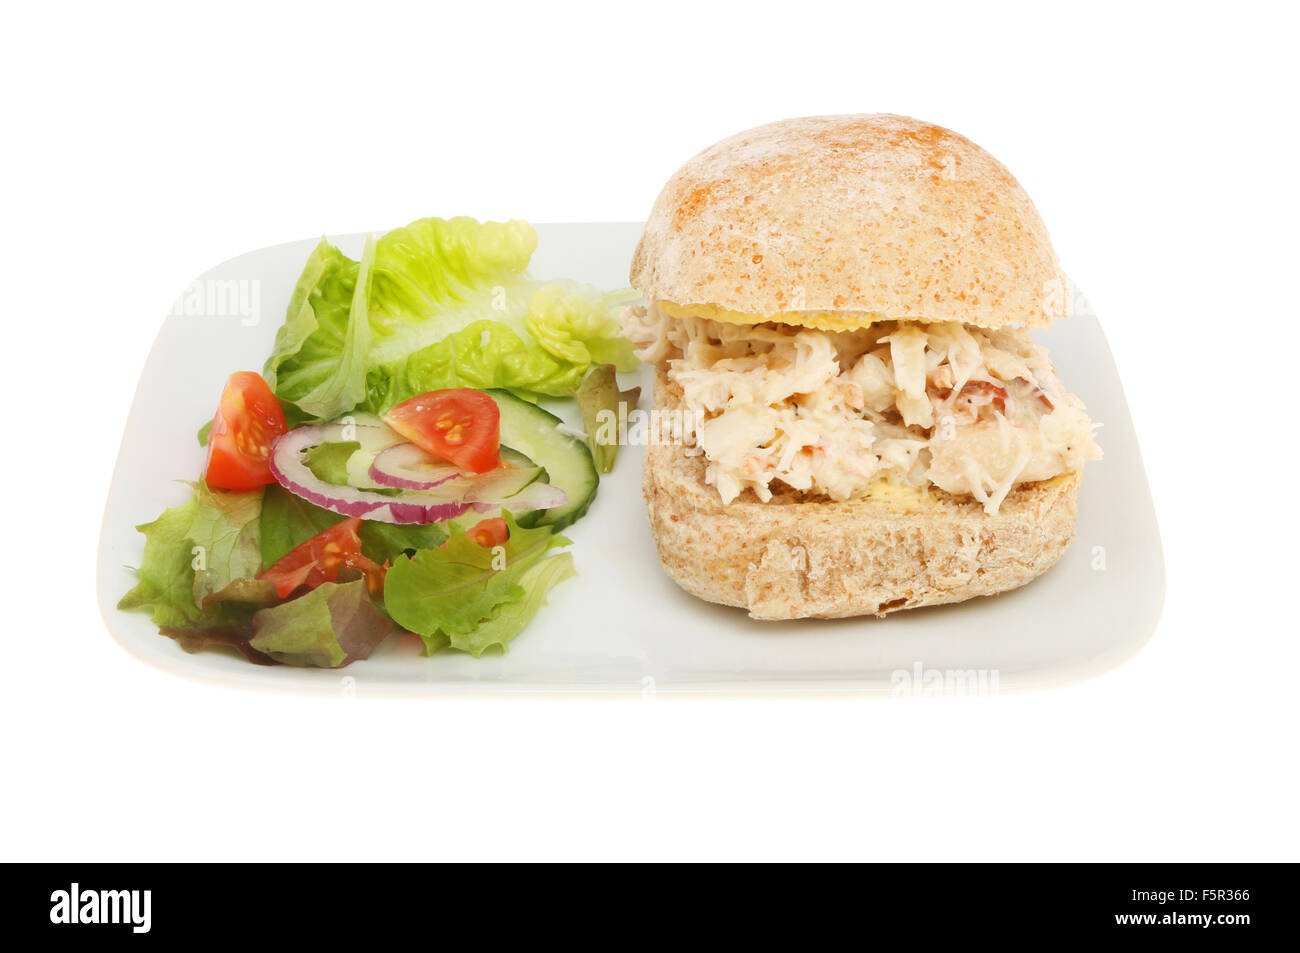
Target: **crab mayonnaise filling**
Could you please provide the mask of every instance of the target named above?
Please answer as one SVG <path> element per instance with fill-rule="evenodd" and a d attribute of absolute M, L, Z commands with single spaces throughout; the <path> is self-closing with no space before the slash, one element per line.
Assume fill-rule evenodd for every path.
<path fill-rule="evenodd" d="M 1085 461 L 1101 458 L 1083 403 L 1063 387 L 1045 350 L 1021 329 L 986 330 L 958 323 L 877 322 L 855 331 L 831 332 L 778 324 L 740 325 L 694 317 L 673 318 L 652 307 L 629 308 L 621 320 L 623 332 L 646 363 L 666 363 L 668 378 L 681 388 L 684 408 L 696 422 L 695 445 L 707 461 L 705 478 L 727 504 L 749 490 L 764 503 L 782 488 L 841 501 L 858 497 L 882 482 L 973 497 L 993 514 L 1016 484 L 1041 481 L 1081 469 Z"/>

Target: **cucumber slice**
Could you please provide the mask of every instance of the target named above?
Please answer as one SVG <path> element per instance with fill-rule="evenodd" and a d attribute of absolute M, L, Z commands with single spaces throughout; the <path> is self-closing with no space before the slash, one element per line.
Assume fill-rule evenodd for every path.
<path fill-rule="evenodd" d="M 535 518 L 536 525 L 551 525 L 557 531 L 571 524 L 584 515 L 595 497 L 599 482 L 599 477 L 589 449 L 582 440 L 557 428 L 563 425 L 561 419 L 542 408 L 516 397 L 505 390 L 492 389 L 484 391 L 495 400 L 500 411 L 501 443 L 526 456 L 534 465 L 544 468 L 548 476 L 547 482 L 563 490 L 569 499 L 565 505 L 544 511 Z"/>
<path fill-rule="evenodd" d="M 509 446 L 502 444 L 499 448 L 499 454 L 502 461 L 520 469 L 532 469 L 540 465 L 525 454 Z M 545 483 L 546 477 L 544 467 L 540 479 Z"/>

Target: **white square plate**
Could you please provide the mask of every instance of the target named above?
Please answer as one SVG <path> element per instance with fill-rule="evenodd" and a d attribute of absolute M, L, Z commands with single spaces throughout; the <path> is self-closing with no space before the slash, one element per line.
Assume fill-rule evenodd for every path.
<path fill-rule="evenodd" d="M 190 287 L 203 293 L 166 318 L 138 383 L 108 499 L 99 550 L 98 585 L 102 615 L 115 639 L 134 656 L 172 673 L 233 687 L 356 696 L 515 693 L 845 693 L 897 695 L 1019 690 L 1077 681 L 1114 667 L 1137 652 L 1154 630 L 1164 596 L 1163 560 L 1153 508 L 1125 398 L 1100 325 L 1078 293 L 1075 316 L 1037 335 L 1049 349 L 1066 385 L 1083 399 L 1100 430 L 1105 460 L 1088 464 L 1080 496 L 1078 537 L 1055 568 L 1021 590 L 961 604 L 851 620 L 759 624 L 740 611 L 702 603 L 676 588 L 660 571 L 640 497 L 641 448 L 624 448 L 588 515 L 568 531 L 579 576 L 556 587 L 547 605 L 505 655 L 478 659 L 450 651 L 425 659 L 393 638 L 370 659 L 337 671 L 257 666 L 218 650 L 189 655 L 157 631 L 144 613 L 119 612 L 115 603 L 134 582 L 126 567 L 139 564 L 144 538 L 133 528 L 184 500 L 189 489 L 176 482 L 199 474 L 203 457 L 194 432 L 210 414 L 226 377 L 235 370 L 261 370 L 304 261 L 316 239 L 252 251 L 210 270 Z M 540 244 L 529 271 L 537 277 L 576 277 L 609 290 L 624 286 L 640 223 L 538 225 Z M 363 235 L 335 239 L 345 252 L 359 256 Z"/>

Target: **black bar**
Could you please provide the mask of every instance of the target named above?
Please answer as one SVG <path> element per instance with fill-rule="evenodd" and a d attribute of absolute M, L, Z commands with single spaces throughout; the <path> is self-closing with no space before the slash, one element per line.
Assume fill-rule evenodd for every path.
<path fill-rule="evenodd" d="M 291 936 L 295 941 L 377 937 L 414 930 L 433 944 L 445 943 L 449 920 L 486 923 L 495 939 L 503 921 L 582 931 L 596 918 L 624 923 L 624 936 L 683 936 L 664 932 L 681 917 L 698 917 L 743 935 L 799 925 L 812 936 L 828 936 L 828 929 L 849 929 L 866 940 L 885 935 L 942 938 L 951 935 L 1053 939 L 1139 937 L 1182 941 L 1202 936 L 1229 943 L 1289 926 L 1288 888 L 1295 875 L 1291 865 L 1190 864 L 871 865 L 848 870 L 842 865 L 817 871 L 747 870 L 602 873 L 592 878 L 577 865 L 568 875 L 590 881 L 579 888 L 558 882 L 566 875 L 525 869 L 511 873 L 446 866 L 345 864 L 47 864 L 8 866 L 9 881 L 19 886 L 5 893 L 5 922 L 8 927 L 41 932 L 49 939 L 129 940 L 134 943 L 191 938 L 209 940 Z M 74 883 L 80 919 L 117 917 L 117 924 L 70 923 Z"/>

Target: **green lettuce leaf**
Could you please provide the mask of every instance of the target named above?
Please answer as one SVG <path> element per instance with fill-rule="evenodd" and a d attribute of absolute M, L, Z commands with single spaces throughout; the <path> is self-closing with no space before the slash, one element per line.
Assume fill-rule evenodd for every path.
<path fill-rule="evenodd" d="M 262 569 L 268 568 L 297 546 L 343 519 L 341 515 L 314 505 L 274 483 L 265 489 L 260 522 L 260 534 Z"/>
<path fill-rule="evenodd" d="M 405 524 L 399 525 L 373 521 L 363 521 L 359 532 L 363 554 L 378 563 L 393 562 L 400 556 L 417 550 L 438 548 L 447 538 L 447 532 L 438 524 Z"/>
<path fill-rule="evenodd" d="M 470 653 L 477 658 L 494 646 L 506 651 L 510 641 L 523 630 L 545 603 L 550 590 L 560 582 L 576 575 L 571 554 L 566 552 L 539 561 L 530 566 L 519 578 L 516 597 L 499 604 L 489 617 L 465 632 L 451 631 L 444 634 L 450 647 Z"/>
<path fill-rule="evenodd" d="M 153 522 L 137 526 L 137 530 L 145 535 L 145 543 L 141 564 L 135 571 L 138 583 L 117 603 L 120 610 L 147 610 L 156 626 L 183 628 L 203 622 L 204 614 L 194 600 L 195 575 L 193 545 L 188 535 L 198 508 L 197 497 L 191 496 L 184 504 L 166 510 Z"/>
<path fill-rule="evenodd" d="M 282 664 L 335 668 L 366 657 L 395 629 L 393 622 L 373 603 L 362 578 L 343 583 L 324 583 L 301 596 L 283 604 L 258 611 L 252 616 L 252 635 L 248 643 L 251 648 Z"/>
<path fill-rule="evenodd" d="M 531 399 L 549 396 L 567 396 L 578 386 L 593 360 L 613 362 L 626 371 L 638 366 L 629 342 L 619 336 L 613 311 L 627 296 L 601 294 L 597 289 L 574 283 L 552 283 L 543 285 L 533 284 L 514 290 L 532 292 L 530 297 L 505 298 L 506 305 L 499 313 L 486 312 L 484 316 L 399 360 L 372 367 L 367 381 L 368 407 L 376 412 L 429 390 L 460 386 L 508 389 Z M 456 314 L 460 321 L 477 313 L 464 306 Z"/>
<path fill-rule="evenodd" d="M 347 460 L 361 447 L 358 441 L 324 442 L 309 449 L 304 453 L 304 463 L 319 480 L 334 485 L 348 485 L 348 477 Z"/>
<path fill-rule="evenodd" d="M 498 300 L 506 286 L 520 281 L 537 245 L 537 234 L 529 223 L 517 220 L 504 223 L 480 222 L 466 216 L 445 220 L 429 217 L 393 230 L 380 239 L 376 255 L 372 301 L 372 319 L 381 337 L 405 336 L 419 338 L 422 324 L 480 296 L 485 289 Z"/>
<path fill-rule="evenodd" d="M 533 295 L 525 321 L 526 328 L 543 349 L 559 360 L 584 369 L 594 363 L 610 363 L 621 371 L 632 371 L 638 366 L 631 343 L 620 335 L 605 300 L 577 292 L 574 288 L 555 283 L 544 286 Z"/>
<path fill-rule="evenodd" d="M 641 387 L 635 387 L 625 391 L 619 389 L 614 364 L 600 364 L 591 369 L 573 395 L 579 407 L 586 435 L 586 441 L 599 472 L 603 475 L 612 471 L 619 446 L 619 419 L 626 419 L 627 414 L 638 405 Z"/>
<path fill-rule="evenodd" d="M 523 579 L 531 567 L 539 564 L 550 549 L 570 544 L 567 538 L 553 534 L 549 527 L 521 528 L 508 512 L 504 514 L 510 532 L 505 546 L 485 548 L 472 541 L 460 525 L 450 524 L 451 534 L 444 548 L 422 550 L 395 560 L 385 580 L 385 601 L 388 612 L 399 625 L 422 636 L 427 654 L 449 643 L 478 646 L 474 633 L 485 623 L 500 617 L 504 608 L 533 598 Z M 530 585 L 558 582 L 562 575 L 553 570 L 546 574 L 530 577 Z M 494 631 L 513 637 L 511 630 L 516 620 L 502 619 Z M 489 633 L 480 649 L 504 642 Z M 519 629 L 532 614 L 519 610 Z"/>
<path fill-rule="evenodd" d="M 341 521 L 344 517 L 308 502 L 277 485 L 266 487 L 262 510 L 260 531 L 263 569 L 268 568 L 291 550 L 320 532 Z M 359 533 L 364 555 L 378 563 L 390 562 L 407 552 L 435 548 L 447 539 L 445 528 L 437 524 L 415 524 L 399 525 L 363 520 Z"/>
<path fill-rule="evenodd" d="M 263 376 L 277 395 L 312 416 L 329 420 L 356 407 L 364 399 L 367 359 L 374 334 L 367 314 L 371 272 L 377 251 L 373 237 L 366 242 L 361 262 L 352 261 L 323 239 L 309 258 L 292 295 L 284 325 L 278 330 L 273 350 L 264 367 Z"/>
<path fill-rule="evenodd" d="M 262 568 L 342 517 L 303 501 L 275 485 L 245 494 L 213 490 L 200 483 L 186 502 L 165 511 L 156 521 L 138 527 L 147 536 L 136 585 L 120 600 L 118 608 L 147 610 L 160 630 L 191 653 L 212 646 L 233 647 L 253 662 L 335 667 L 366 656 L 396 627 L 370 597 L 361 579 L 323 585 L 292 601 L 278 605 L 273 584 L 255 578 Z M 367 554 L 381 562 L 401 545 L 403 549 L 441 542 L 443 534 L 435 527 L 387 527 Z"/>
<path fill-rule="evenodd" d="M 195 511 L 187 534 L 192 546 L 194 575 L 193 598 L 196 605 L 205 609 L 216 602 L 235 594 L 225 591 L 236 581 L 254 579 L 261 569 L 260 519 L 263 491 L 234 492 L 213 490 L 200 481 L 195 488 Z"/>
<path fill-rule="evenodd" d="M 385 409 L 419 394 L 432 390 L 463 386 L 481 389 L 498 388 L 509 389 L 534 399 L 564 390 L 581 376 L 581 367 L 560 362 L 542 349 L 529 344 L 506 324 L 483 319 L 449 335 L 440 342 L 418 350 L 403 361 L 371 369 L 367 384 L 370 407 Z"/>
<path fill-rule="evenodd" d="M 136 570 L 137 584 L 118 602 L 119 609 L 149 611 L 153 622 L 190 652 L 210 643 L 233 644 L 247 641 L 245 630 L 253 608 L 274 598 L 274 588 L 253 578 L 260 568 L 259 519 L 261 492 L 235 493 L 211 490 L 200 483 L 184 504 L 167 510 L 155 521 L 137 527 L 146 537 L 141 566 Z"/>
<path fill-rule="evenodd" d="M 371 245 L 361 263 L 353 262 L 324 240 L 311 255 L 300 278 L 263 374 L 279 397 L 311 416 L 331 418 L 361 405 L 377 413 L 423 391 L 451 386 L 504 387 L 529 397 L 564 396 L 577 387 L 591 362 L 609 362 L 626 371 L 637 366 L 629 344 L 618 335 L 615 310 L 636 296 L 629 292 L 609 294 L 576 282 L 531 280 L 525 270 L 536 245 L 536 232 L 525 222 L 483 223 L 463 218 L 424 219 L 390 232 Z"/>

